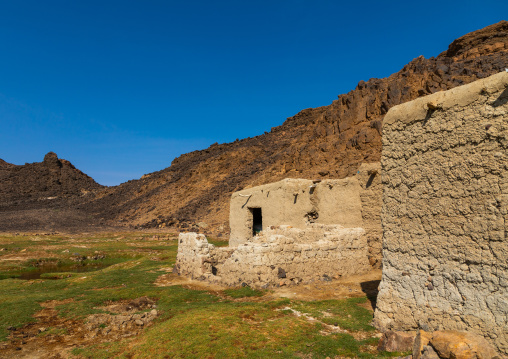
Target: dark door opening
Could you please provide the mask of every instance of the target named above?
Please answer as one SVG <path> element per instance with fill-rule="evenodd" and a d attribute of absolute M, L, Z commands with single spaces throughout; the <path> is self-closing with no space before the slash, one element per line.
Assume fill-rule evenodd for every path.
<path fill-rule="evenodd" d="M 253 236 L 262 231 L 262 212 L 261 208 L 250 208 L 250 210 L 252 214 L 253 225 L 252 226 L 253 232 Z"/>

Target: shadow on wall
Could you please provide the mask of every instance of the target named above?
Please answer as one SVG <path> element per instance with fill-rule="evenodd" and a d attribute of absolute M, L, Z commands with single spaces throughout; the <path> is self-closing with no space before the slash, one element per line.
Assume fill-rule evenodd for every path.
<path fill-rule="evenodd" d="M 493 102 L 492 106 L 494 107 L 498 107 L 504 105 L 508 102 L 508 88 L 506 88 L 497 99 Z"/>
<path fill-rule="evenodd" d="M 376 308 L 376 304 L 378 293 L 378 287 L 380 283 L 380 280 L 372 280 L 374 281 L 369 281 L 360 283 L 362 290 L 366 295 L 371 304 L 373 310 L 377 309 Z"/>

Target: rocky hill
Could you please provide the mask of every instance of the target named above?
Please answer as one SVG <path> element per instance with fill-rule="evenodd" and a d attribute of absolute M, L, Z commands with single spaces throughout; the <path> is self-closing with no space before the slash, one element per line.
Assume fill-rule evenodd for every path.
<path fill-rule="evenodd" d="M 50 197 L 55 199 L 60 197 L 67 198 L 79 195 L 83 195 L 92 191 L 103 188 L 103 186 L 97 183 L 90 177 L 74 167 L 69 161 L 63 159 L 59 159 L 55 153 L 50 152 L 44 156 L 43 162 L 28 163 L 24 165 L 18 166 L 0 160 L 0 195 L 3 199 L 2 202 L 15 201 L 21 201 L 34 199 L 38 200 Z"/>
<path fill-rule="evenodd" d="M 215 144 L 205 150 L 185 154 L 174 160 L 170 167 L 114 187 L 109 187 L 73 201 L 73 205 L 99 220 L 117 224 L 121 223 L 142 227 L 158 227 L 173 226 L 187 229 L 192 228 L 210 232 L 228 231 L 229 201 L 232 192 L 245 188 L 287 178 L 341 178 L 355 174 L 361 163 L 379 161 L 381 148 L 381 131 L 383 118 L 390 107 L 438 91 L 445 90 L 483 78 L 508 68 L 508 22 L 503 21 L 468 34 L 452 42 L 448 49 L 434 58 L 426 59 L 422 56 L 416 58 L 396 73 L 386 78 L 359 82 L 356 88 L 348 93 L 341 95 L 328 106 L 304 110 L 262 135 L 225 144 Z M 45 188 L 41 188 L 41 193 L 54 193 Z"/>
<path fill-rule="evenodd" d="M 81 201 L 88 196 L 93 196 L 95 191 L 99 191 L 104 187 L 97 183 L 93 179 L 74 167 L 68 160 L 59 159 L 55 153 L 49 151 L 42 162 L 28 163 L 24 165 L 13 165 L 0 159 L 0 230 L 45 229 L 67 228 L 74 227 L 84 228 L 96 222 L 88 213 L 80 213 L 72 204 L 73 201 Z"/>

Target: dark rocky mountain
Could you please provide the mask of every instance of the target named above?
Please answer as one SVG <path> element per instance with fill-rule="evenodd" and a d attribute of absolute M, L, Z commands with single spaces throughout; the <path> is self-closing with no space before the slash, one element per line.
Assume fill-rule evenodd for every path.
<path fill-rule="evenodd" d="M 61 197 L 66 198 L 83 195 L 92 191 L 103 188 L 103 186 L 97 183 L 90 177 L 74 167 L 69 161 L 63 159 L 59 159 L 55 153 L 50 152 L 44 156 L 43 162 L 30 163 L 18 166 L 10 164 L 2 160 L 0 163 L 0 194 L 2 197 L 2 202 L 13 201 L 20 201 L 34 199 L 38 200 L 49 197 Z"/>
<path fill-rule="evenodd" d="M 214 232 L 227 231 L 230 194 L 237 190 L 286 178 L 341 178 L 355 174 L 361 163 L 379 161 L 381 149 L 381 132 L 384 115 L 391 107 L 418 97 L 459 86 L 491 75 L 508 68 L 508 22 L 504 21 L 468 34 L 452 42 L 447 50 L 435 57 L 426 60 L 423 56 L 416 58 L 396 73 L 386 78 L 359 82 L 354 90 L 340 96 L 328 106 L 304 110 L 262 135 L 224 144 L 215 144 L 205 150 L 185 154 L 174 160 L 170 167 L 117 186 L 101 189 L 90 182 L 91 195 L 77 198 L 76 187 L 59 186 L 48 180 L 42 181 L 45 185 L 35 185 L 39 181 L 26 180 L 26 186 L 11 186 L 18 195 L 31 193 L 36 196 L 61 196 L 52 189 L 61 188 L 67 194 L 74 194 L 73 200 L 67 202 L 96 218 L 109 223 L 120 223 L 143 227 L 159 227 L 170 226 Z M 25 171 L 24 176 L 31 176 L 27 166 L 16 166 L 12 171 Z M 4 179 L 0 179 L 0 193 L 6 193 Z M 59 177 L 62 183 L 66 183 L 64 177 Z M 48 158 L 48 164 L 54 160 Z"/>
<path fill-rule="evenodd" d="M 0 169 L 6 169 L 14 167 L 15 165 L 9 163 L 1 159 L 0 160 Z"/>
<path fill-rule="evenodd" d="M 10 169 L 14 167 L 16 166 L 1 159 L 0 160 L 0 179 L 7 175 Z"/>
<path fill-rule="evenodd" d="M 103 186 L 97 183 L 93 179 L 74 167 L 68 160 L 59 159 L 55 153 L 50 152 L 44 156 L 43 162 L 30 163 L 23 165 L 13 165 L 0 159 L 0 230 L 45 229 L 50 230 L 60 228 L 78 227 L 82 229 L 96 222 L 89 214 L 80 212 L 72 206 L 73 201 L 80 201 L 89 196 L 94 196 L 94 192 L 102 190 Z"/>

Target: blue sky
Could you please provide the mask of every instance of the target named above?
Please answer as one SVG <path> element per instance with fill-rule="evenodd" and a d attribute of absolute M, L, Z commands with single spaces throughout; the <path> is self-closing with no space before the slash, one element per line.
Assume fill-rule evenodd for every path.
<path fill-rule="evenodd" d="M 114 185 L 169 166 L 173 159 L 183 153 L 204 148 L 215 142 L 221 143 L 261 134 L 305 108 L 329 105 L 339 94 L 351 91 L 359 81 L 388 76 L 419 55 L 438 56 L 455 38 L 507 18 L 508 5 L 507 1 L 363 1 L 359 2 L 286 0 L 275 1 L 110 1 L 106 0 L 40 1 L 0 1 L 0 158 L 15 164 L 42 161 L 44 154 L 52 150 L 104 185 Z"/>

